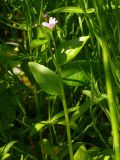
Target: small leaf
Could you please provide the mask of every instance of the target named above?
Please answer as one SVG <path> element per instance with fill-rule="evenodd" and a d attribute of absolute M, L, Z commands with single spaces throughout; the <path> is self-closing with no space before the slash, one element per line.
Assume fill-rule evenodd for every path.
<path fill-rule="evenodd" d="M 32 130 L 30 135 L 32 136 L 36 134 L 38 132 L 42 130 L 46 124 L 44 123 L 36 123 L 32 126 Z"/>
<path fill-rule="evenodd" d="M 81 37 L 76 39 L 71 39 L 73 40 L 63 42 L 57 49 L 57 51 L 56 58 L 59 64 L 61 64 L 61 65 L 66 63 L 70 61 L 77 56 L 81 49 L 82 49 L 89 38 L 89 36 L 83 36 L 85 37 Z"/>
<path fill-rule="evenodd" d="M 28 64 L 33 75 L 36 81 L 42 89 L 42 90 L 51 95 L 59 95 L 60 93 L 60 84 L 59 77 L 56 75 L 57 74 L 48 68 L 44 66 L 34 62 L 29 62 Z"/>
<path fill-rule="evenodd" d="M 41 130 L 45 125 L 45 124 L 40 123 L 36 123 L 35 126 L 34 126 L 37 132 Z"/>
<path fill-rule="evenodd" d="M 44 44 L 48 42 L 48 40 L 44 38 L 42 39 L 35 39 L 31 42 L 30 47 L 32 49 Z"/>

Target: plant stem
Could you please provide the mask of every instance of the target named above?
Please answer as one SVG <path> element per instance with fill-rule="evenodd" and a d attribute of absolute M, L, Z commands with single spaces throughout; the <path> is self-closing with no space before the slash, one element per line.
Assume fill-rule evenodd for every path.
<path fill-rule="evenodd" d="M 50 52 L 54 63 L 56 68 L 56 70 L 58 74 L 60 81 L 60 94 L 63 106 L 65 118 L 66 126 L 67 133 L 68 143 L 70 158 L 70 160 L 74 160 L 73 153 L 72 144 L 71 135 L 70 126 L 68 112 L 67 108 L 67 104 L 65 96 L 64 88 L 63 83 L 61 76 L 61 65 L 57 63 L 58 61 L 58 57 L 56 51 L 56 46 L 55 41 L 53 35 L 53 34 L 54 33 L 50 32 L 51 39 L 52 39 L 55 50 L 55 59 L 51 51 Z"/>
<path fill-rule="evenodd" d="M 60 87 L 61 91 L 61 98 L 63 105 L 64 112 L 66 125 L 67 133 L 68 140 L 69 152 L 70 156 L 70 160 L 74 160 L 73 154 L 72 143 L 71 137 L 70 126 L 68 113 L 66 100 L 64 90 L 63 84 L 61 76 L 61 72 L 59 69 L 59 74 L 58 72 L 60 79 L 60 85 L 61 89 Z"/>
<path fill-rule="evenodd" d="M 107 40 L 104 38 L 102 38 L 101 44 L 103 52 L 103 58 L 104 68 L 106 79 L 106 85 L 108 100 L 110 114 L 111 120 L 112 131 L 113 137 L 113 143 L 115 154 L 115 160 L 119 160 L 120 158 L 120 148 L 119 139 L 118 124 L 117 116 L 116 111 L 116 107 L 117 107 L 115 102 L 114 99 L 112 85 L 110 74 L 109 63 L 109 50 Z"/>

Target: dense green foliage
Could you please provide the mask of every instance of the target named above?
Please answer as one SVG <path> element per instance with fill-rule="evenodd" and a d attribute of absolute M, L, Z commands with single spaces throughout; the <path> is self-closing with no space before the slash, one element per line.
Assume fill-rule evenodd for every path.
<path fill-rule="evenodd" d="M 0 7 L 0 160 L 66 160 L 120 160 L 120 4 L 119 0 L 29 0 L 1 0 Z M 49 17 L 55 17 L 56 22 L 55 26 L 50 24 Z M 46 22 L 49 27 L 43 26 L 43 22 Z"/>

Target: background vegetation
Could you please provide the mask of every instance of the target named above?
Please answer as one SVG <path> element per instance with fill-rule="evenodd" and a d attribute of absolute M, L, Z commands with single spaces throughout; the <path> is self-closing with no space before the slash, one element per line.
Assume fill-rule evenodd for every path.
<path fill-rule="evenodd" d="M 120 158 L 120 77 L 120 4 L 119 0 L 60 0 L 1 0 L 0 7 L 0 160 L 20 160 L 81 160 L 119 160 Z M 52 30 L 46 27 L 42 26 L 42 22 L 48 22 L 50 17 L 55 17 L 58 22 L 56 26 Z"/>

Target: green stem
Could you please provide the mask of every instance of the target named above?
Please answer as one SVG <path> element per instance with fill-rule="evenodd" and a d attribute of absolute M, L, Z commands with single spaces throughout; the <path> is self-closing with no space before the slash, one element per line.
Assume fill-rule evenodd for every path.
<path fill-rule="evenodd" d="M 70 160 L 74 160 L 73 153 L 72 144 L 71 135 L 70 126 L 68 112 L 66 100 L 64 90 L 64 88 L 61 76 L 61 69 L 59 65 L 59 67 L 58 70 L 59 68 L 58 72 L 60 79 L 60 86 L 61 94 L 61 98 L 63 105 L 64 112 L 66 125 L 67 133 L 68 143 L 70 158 Z"/>
<path fill-rule="evenodd" d="M 115 102 L 114 100 L 113 91 L 111 79 L 110 75 L 109 62 L 109 50 L 107 40 L 104 38 L 102 38 L 102 42 L 101 44 L 103 52 L 103 58 L 104 68 L 106 79 L 106 85 L 108 100 L 110 114 L 111 120 L 112 131 L 113 137 L 113 143 L 115 154 L 115 160 L 119 160 L 120 158 L 120 148 L 119 139 L 118 124 L 116 109 L 116 107 L 117 107 Z"/>
<path fill-rule="evenodd" d="M 50 48 L 50 51 L 51 55 L 56 68 L 56 70 L 58 74 L 60 81 L 60 94 L 63 106 L 65 118 L 66 126 L 67 133 L 68 143 L 70 158 L 70 160 L 74 160 L 73 153 L 72 144 L 71 135 L 70 126 L 68 113 L 67 104 L 65 96 L 63 83 L 61 75 L 61 65 L 60 65 L 57 63 L 58 61 L 57 57 L 58 58 L 56 51 L 56 46 L 55 41 L 53 35 L 53 34 L 54 33 L 50 32 L 51 39 L 52 39 L 55 50 L 55 58 L 53 55 Z"/>

